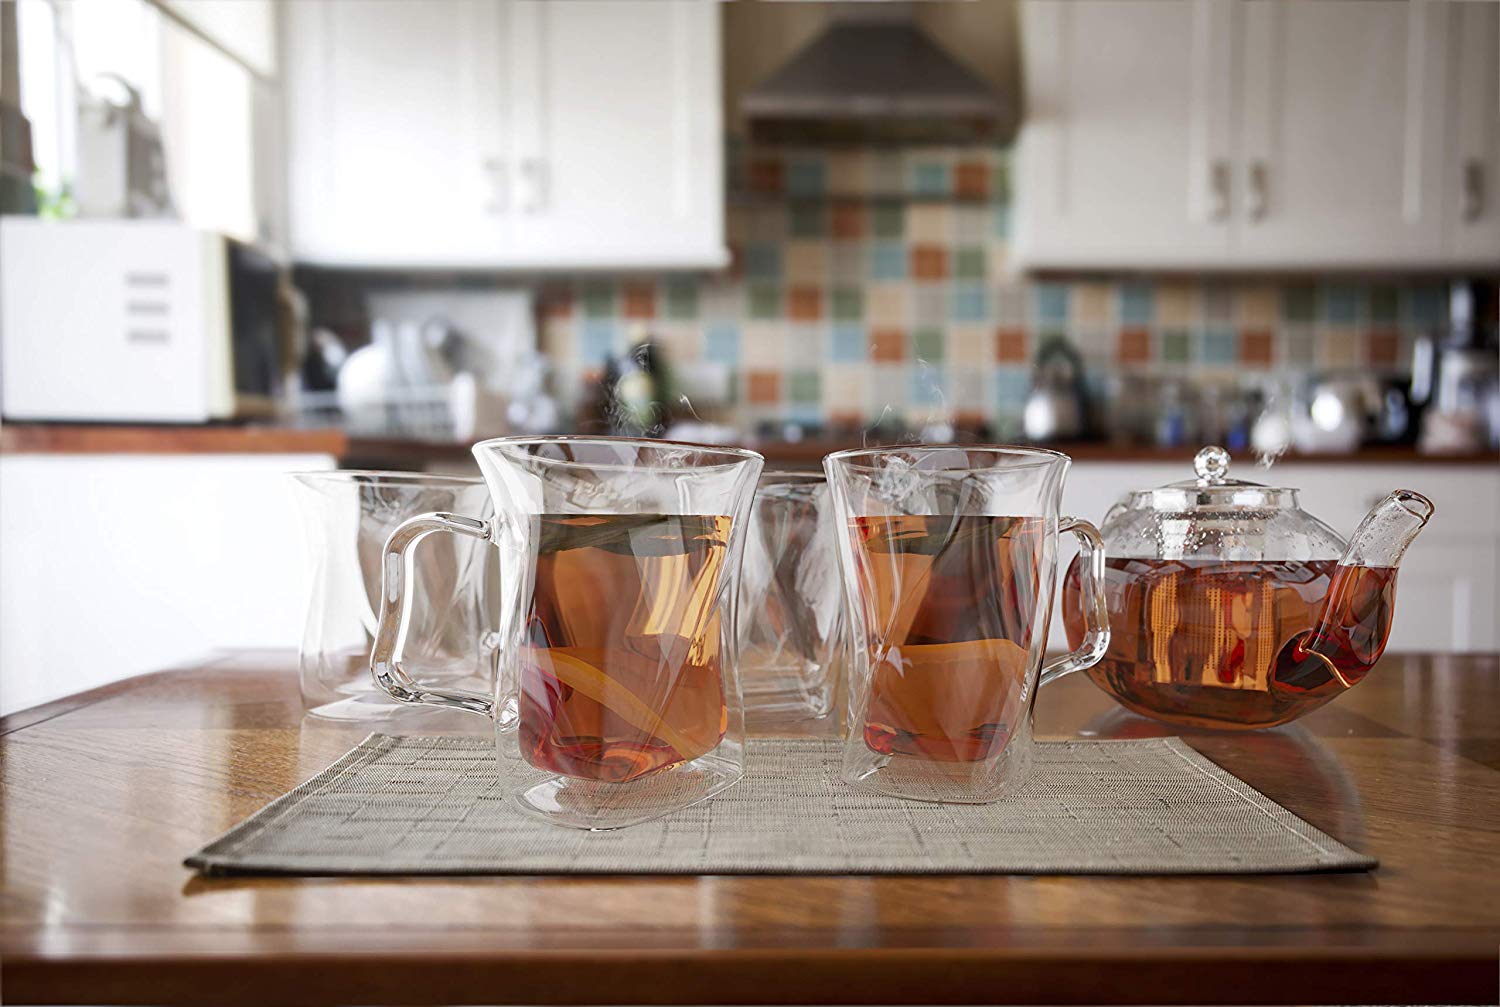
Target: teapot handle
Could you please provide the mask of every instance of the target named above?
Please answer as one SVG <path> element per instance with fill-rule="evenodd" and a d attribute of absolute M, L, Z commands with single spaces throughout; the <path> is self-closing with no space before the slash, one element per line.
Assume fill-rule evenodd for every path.
<path fill-rule="evenodd" d="M 1111 640 L 1104 590 L 1105 562 L 1106 557 L 1103 540 L 1097 528 L 1089 521 L 1064 516 L 1060 521 L 1059 532 L 1071 532 L 1078 538 L 1080 546 L 1080 582 L 1085 632 L 1078 648 L 1044 666 L 1040 674 L 1039 687 L 1075 671 L 1095 665 L 1104 655 Z"/>
<path fill-rule="evenodd" d="M 370 659 L 370 667 L 377 686 L 401 703 L 424 704 L 458 709 L 492 717 L 495 704 L 491 697 L 465 691 L 424 687 L 415 682 L 401 665 L 410 592 L 414 588 L 409 552 L 427 535 L 441 531 L 489 540 L 492 532 L 491 522 L 442 512 L 433 512 L 415 516 L 404 521 L 393 531 L 384 547 L 379 621 Z"/>

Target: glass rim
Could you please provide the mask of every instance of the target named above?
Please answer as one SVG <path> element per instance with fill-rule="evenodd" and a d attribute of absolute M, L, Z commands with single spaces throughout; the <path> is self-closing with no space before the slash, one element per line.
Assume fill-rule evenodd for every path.
<path fill-rule="evenodd" d="M 420 484 L 433 484 L 484 485 L 484 479 L 479 475 L 469 476 L 457 474 L 368 469 L 329 469 L 325 470 L 300 470 L 288 472 L 289 476 L 303 482 L 322 481 L 349 483 L 363 479 L 373 482 Z"/>
<path fill-rule="evenodd" d="M 681 449 L 709 456 L 717 456 L 719 461 L 708 464 L 736 464 L 754 460 L 764 463 L 764 456 L 750 449 L 721 445 L 711 445 L 665 439 L 600 435 L 555 434 L 551 435 L 511 435 L 483 440 L 472 445 L 471 452 L 477 456 L 481 449 L 496 450 L 531 444 L 585 444 Z M 542 459 L 542 461 L 552 461 L 567 464 L 597 464 L 567 459 Z"/>
<path fill-rule="evenodd" d="M 997 456 L 1029 459 L 1031 464 L 1050 465 L 1060 461 L 1071 464 L 1071 456 L 1052 449 L 1021 445 L 978 443 L 971 444 L 951 443 L 923 443 L 846 449 L 828 454 L 824 458 L 824 462 L 837 462 L 847 465 L 859 465 L 866 459 L 869 466 L 878 458 L 904 452 L 956 450 Z M 964 471 L 955 466 L 937 470 L 942 471 Z"/>

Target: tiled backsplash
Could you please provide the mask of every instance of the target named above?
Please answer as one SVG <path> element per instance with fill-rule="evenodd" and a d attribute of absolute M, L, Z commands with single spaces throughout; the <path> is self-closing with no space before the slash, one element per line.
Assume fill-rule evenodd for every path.
<path fill-rule="evenodd" d="M 1205 380 L 1244 381 L 1276 372 L 1358 367 L 1384 371 L 1405 367 L 1412 337 L 1446 317 L 1446 285 L 1439 280 L 1384 282 L 1297 280 L 1091 279 L 1026 282 L 1009 272 L 1010 205 L 1006 151 L 927 151 L 890 154 L 732 151 L 728 227 L 735 263 L 725 274 L 563 279 L 542 289 L 543 344 L 559 367 L 559 389 L 570 395 L 643 325 L 664 346 L 670 363 L 698 374 L 722 372 L 734 399 L 723 412 L 735 419 L 870 420 L 888 406 L 916 422 L 951 412 L 998 420 L 1002 429 L 1018 417 L 1031 377 L 1030 362 L 1040 341 L 1062 334 L 1080 350 L 1096 388 L 1110 372 L 1180 373 Z"/>

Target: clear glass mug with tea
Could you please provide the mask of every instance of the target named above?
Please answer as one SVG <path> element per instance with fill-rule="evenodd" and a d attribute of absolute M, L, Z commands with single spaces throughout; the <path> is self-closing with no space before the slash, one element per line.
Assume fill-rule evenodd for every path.
<path fill-rule="evenodd" d="M 437 512 L 411 519 L 398 528 L 387 545 L 379 632 L 369 661 L 375 679 L 394 699 L 476 712 L 493 720 L 502 784 L 523 812 L 556 824 L 594 830 L 624 827 L 697 803 L 733 785 L 743 775 L 744 733 L 735 630 L 739 567 L 747 515 L 763 462 L 755 452 L 635 439 L 558 436 L 503 438 L 481 442 L 472 448 L 495 505 L 492 520 Z M 415 593 L 408 572 L 422 538 L 439 531 L 493 543 L 500 553 L 497 677 L 492 694 L 430 687 L 403 669 L 403 627 Z"/>
<path fill-rule="evenodd" d="M 752 727 L 771 729 L 783 727 L 804 731 L 836 728 L 838 719 L 834 715 L 844 651 L 844 614 L 833 506 L 828 486 L 822 471 L 770 471 L 762 473 L 750 515 L 741 572 L 741 603 L 739 607 L 740 674 L 747 719 Z"/>
<path fill-rule="evenodd" d="M 1068 457 L 1055 451 L 1003 446 L 911 446 L 832 453 L 824 462 L 836 510 L 849 625 L 848 724 L 843 766 L 846 781 L 900 798 L 981 804 L 1003 797 L 1024 783 L 1033 755 L 1032 716 L 1038 686 L 1096 662 L 1108 646 L 1109 630 L 1102 599 L 1103 549 L 1097 530 L 1086 521 L 1058 515 Z M 1060 533 L 1077 536 L 1083 559 L 1081 611 L 1089 629 L 1072 652 L 1043 665 Z"/>
<path fill-rule="evenodd" d="M 1223 729 L 1261 728 L 1286 723 L 1332 700 L 1362 680 L 1383 653 L 1391 629 L 1397 568 L 1404 553 L 1435 511 L 1430 499 L 1411 490 L 1396 489 L 1370 510 L 1349 541 L 1300 507 L 1296 490 L 1229 478 L 1230 455 L 1221 447 L 1206 447 L 1194 458 L 1195 478 L 1129 494 L 1108 511 L 1102 529 L 1109 552 L 1104 591 L 1112 631 L 1107 653 L 1088 673 L 1098 685 L 1128 709 L 1171 723 Z M 1072 607 L 1083 593 L 1076 563 L 1065 580 L 1064 613 L 1069 639 L 1076 642 L 1089 632 Z"/>
<path fill-rule="evenodd" d="M 378 622 L 385 541 L 402 522 L 418 514 L 435 511 L 470 513 L 489 518 L 488 490 L 479 478 L 403 472 L 341 470 L 294 473 L 315 568 L 299 659 L 300 685 L 304 704 L 315 717 L 347 721 L 379 721 L 411 709 L 394 701 L 371 681 L 368 661 Z M 456 539 L 418 555 L 409 574 L 421 587 L 407 617 L 406 655 L 425 681 L 461 689 L 486 689 L 494 676 L 486 643 L 493 629 L 486 608 L 491 552 L 473 539 Z"/>

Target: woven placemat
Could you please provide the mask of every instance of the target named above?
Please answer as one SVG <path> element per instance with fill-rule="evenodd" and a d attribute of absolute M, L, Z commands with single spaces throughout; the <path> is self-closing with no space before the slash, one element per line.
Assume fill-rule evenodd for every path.
<path fill-rule="evenodd" d="M 1360 870 L 1376 865 L 1211 763 L 1178 739 L 1052 742 L 1038 745 L 1032 777 L 1017 795 L 989 805 L 924 804 L 867 793 L 840 780 L 840 743 L 821 739 L 752 740 L 745 779 L 713 799 L 654 821 L 613 832 L 589 833 L 529 819 L 502 796 L 492 741 L 474 737 L 387 736 L 375 734 L 317 776 L 276 801 L 187 859 L 187 865 L 209 874 L 798 874 L 802 873 L 1233 874 Z"/>

